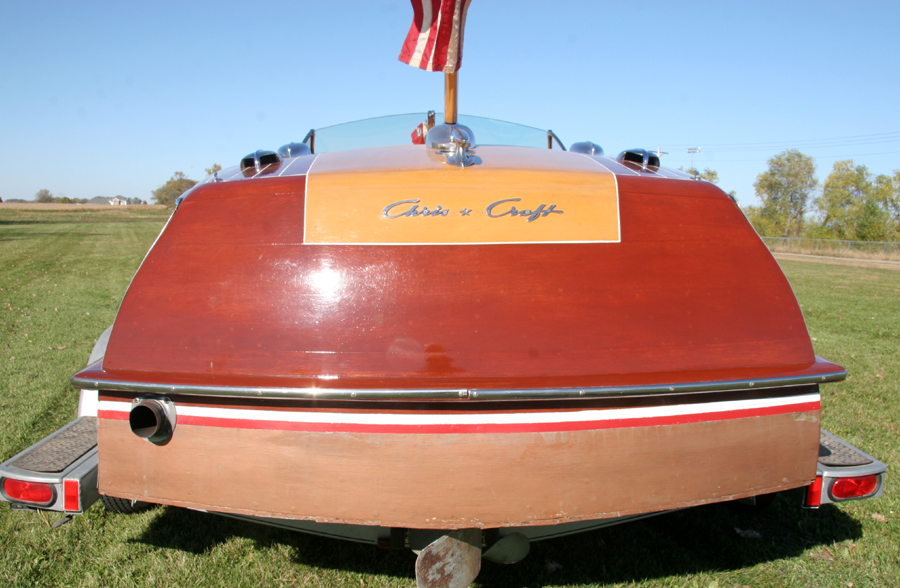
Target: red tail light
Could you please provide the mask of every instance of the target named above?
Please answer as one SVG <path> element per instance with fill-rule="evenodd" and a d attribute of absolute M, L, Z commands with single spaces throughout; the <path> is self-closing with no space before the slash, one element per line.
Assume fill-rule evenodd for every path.
<path fill-rule="evenodd" d="M 821 504 L 822 477 L 817 477 L 807 488 L 807 493 L 805 506 L 810 507 L 819 507 Z"/>
<path fill-rule="evenodd" d="M 49 505 L 54 499 L 54 494 L 53 489 L 50 485 L 45 483 L 21 481 L 7 478 L 3 480 L 3 491 L 11 500 L 42 505 Z"/>
<path fill-rule="evenodd" d="M 79 480 L 64 480 L 64 510 L 69 511 L 79 511 Z"/>
<path fill-rule="evenodd" d="M 866 476 L 839 478 L 833 484 L 831 488 L 831 494 L 834 499 L 839 500 L 843 500 L 862 497 L 875 492 L 878 486 L 878 475 L 869 475 Z"/>

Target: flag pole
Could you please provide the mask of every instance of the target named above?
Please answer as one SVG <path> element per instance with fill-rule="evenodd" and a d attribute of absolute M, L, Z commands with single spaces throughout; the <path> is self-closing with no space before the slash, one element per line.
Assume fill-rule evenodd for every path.
<path fill-rule="evenodd" d="M 444 120 L 445 124 L 457 124 L 457 72 L 445 73 L 445 97 Z"/>

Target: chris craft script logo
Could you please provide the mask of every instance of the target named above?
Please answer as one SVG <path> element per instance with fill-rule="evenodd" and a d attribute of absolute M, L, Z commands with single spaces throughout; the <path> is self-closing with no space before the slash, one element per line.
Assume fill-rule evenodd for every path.
<path fill-rule="evenodd" d="M 485 215 L 491 218 L 512 217 L 526 217 L 528 222 L 532 222 L 540 218 L 544 218 L 552 214 L 563 214 L 564 210 L 556 210 L 556 204 L 547 205 L 542 203 L 537 208 L 520 210 L 510 203 L 520 202 L 521 198 L 512 198 L 499 200 L 488 205 L 485 210 Z M 383 209 L 383 216 L 388 219 L 392 219 L 408 217 L 447 217 L 452 211 L 439 205 L 432 211 L 426 206 L 419 207 L 420 199 L 400 201 L 390 204 Z M 457 211 L 463 216 L 469 216 L 473 211 L 467 208 Z"/>

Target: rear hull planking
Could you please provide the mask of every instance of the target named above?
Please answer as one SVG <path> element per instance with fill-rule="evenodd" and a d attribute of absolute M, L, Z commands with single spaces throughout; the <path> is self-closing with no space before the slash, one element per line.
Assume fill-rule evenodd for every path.
<path fill-rule="evenodd" d="M 819 394 L 816 386 L 745 393 L 688 395 L 675 402 L 656 398 L 558 403 L 524 403 L 517 407 L 492 403 L 461 411 L 458 404 L 428 407 L 394 404 L 350 408 L 347 403 L 309 403 L 173 397 L 179 422 L 169 443 L 157 446 L 135 436 L 128 424 L 132 394 L 100 393 L 99 432 L 101 494 L 240 515 L 372 526 L 432 529 L 519 527 L 621 517 L 751 496 L 808 485 L 815 478 L 819 441 Z"/>

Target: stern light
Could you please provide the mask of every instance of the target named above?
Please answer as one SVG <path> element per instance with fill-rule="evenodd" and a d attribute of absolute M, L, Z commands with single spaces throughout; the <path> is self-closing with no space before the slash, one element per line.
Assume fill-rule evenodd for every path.
<path fill-rule="evenodd" d="M 55 498 L 55 494 L 52 486 L 48 484 L 40 482 L 29 482 L 6 478 L 2 483 L 3 492 L 10 500 L 18 502 L 25 502 L 37 505 L 41 505 L 45 506 L 51 504 Z"/>
<path fill-rule="evenodd" d="M 845 477 L 836 479 L 831 486 L 829 493 L 832 500 L 839 501 L 865 497 L 876 492 L 879 484 L 878 474 L 871 475 L 852 477 Z"/>
<path fill-rule="evenodd" d="M 469 127 L 459 124 L 441 124 L 433 127 L 428 131 L 425 141 L 426 146 L 437 149 L 445 154 L 455 150 L 455 146 L 451 147 L 451 137 L 454 140 L 466 141 L 469 147 L 475 146 L 475 137 L 473 132 Z"/>

